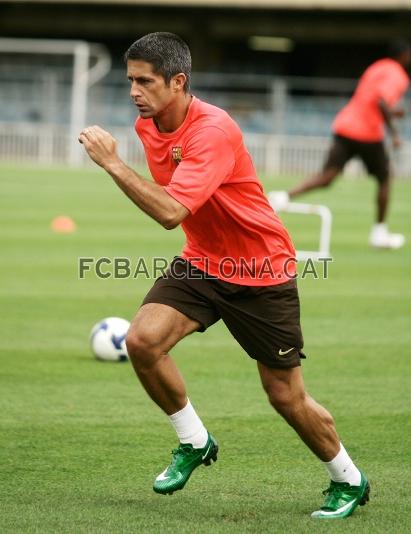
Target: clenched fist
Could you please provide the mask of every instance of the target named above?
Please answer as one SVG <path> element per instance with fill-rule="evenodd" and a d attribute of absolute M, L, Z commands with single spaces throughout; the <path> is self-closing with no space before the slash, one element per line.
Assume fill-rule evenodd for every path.
<path fill-rule="evenodd" d="M 86 128 L 80 133 L 79 142 L 83 144 L 90 158 L 100 166 L 104 168 L 109 165 L 118 162 L 119 158 L 117 152 L 117 143 L 111 134 L 100 127 L 96 125 Z"/>

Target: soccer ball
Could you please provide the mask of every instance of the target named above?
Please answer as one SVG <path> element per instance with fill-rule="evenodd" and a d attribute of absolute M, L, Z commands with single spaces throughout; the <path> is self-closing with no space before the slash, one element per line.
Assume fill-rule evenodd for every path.
<path fill-rule="evenodd" d="M 94 355 L 98 360 L 109 361 L 128 361 L 128 355 L 125 343 L 125 338 L 130 325 L 129 321 L 116 317 L 108 317 L 97 323 L 92 329 L 90 335 L 90 343 L 91 349 Z"/>

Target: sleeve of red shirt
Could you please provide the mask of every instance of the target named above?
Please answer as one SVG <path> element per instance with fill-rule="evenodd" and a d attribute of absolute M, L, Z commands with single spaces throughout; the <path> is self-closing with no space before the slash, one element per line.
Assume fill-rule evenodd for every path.
<path fill-rule="evenodd" d="M 377 91 L 379 99 L 383 99 L 388 105 L 393 106 L 400 100 L 407 88 L 408 84 L 406 77 L 401 75 L 397 70 L 394 71 L 390 69 L 384 78 L 380 83 Z"/>
<path fill-rule="evenodd" d="M 169 183 L 165 188 L 166 192 L 183 205 L 193 214 L 205 203 L 232 172 L 235 164 L 234 152 L 226 133 L 218 127 L 210 126 L 201 129 L 194 133 L 187 145 L 183 148 L 182 159 L 175 171 Z"/>

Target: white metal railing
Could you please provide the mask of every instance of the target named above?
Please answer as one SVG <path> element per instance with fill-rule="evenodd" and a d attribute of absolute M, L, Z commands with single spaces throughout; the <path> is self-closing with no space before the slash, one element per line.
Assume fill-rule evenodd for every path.
<path fill-rule="evenodd" d="M 293 136 L 258 134 L 245 134 L 245 142 L 259 172 L 281 175 L 294 174 L 298 175 L 315 173 L 321 168 L 330 143 L 330 138 L 324 137 Z M 65 126 L 39 123 L 16 123 L 0 123 L 0 161 L 30 162 L 42 165 L 63 164 L 70 164 L 70 145 L 72 141 L 69 127 Z M 121 157 L 131 165 L 145 166 L 145 158 L 143 148 L 132 127 L 128 128 L 117 128 L 110 130 L 117 140 Z M 411 177 L 411 142 L 405 142 L 400 151 L 393 155 L 395 174 L 402 177 Z M 351 176 L 359 176 L 365 173 L 360 162 L 354 160 L 347 165 L 345 173 Z M 88 163 L 88 158 L 84 154 L 83 159 L 84 164 Z"/>

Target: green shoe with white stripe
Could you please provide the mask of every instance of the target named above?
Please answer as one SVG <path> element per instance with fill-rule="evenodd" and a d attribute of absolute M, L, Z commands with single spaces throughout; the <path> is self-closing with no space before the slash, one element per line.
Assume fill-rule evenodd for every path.
<path fill-rule="evenodd" d="M 211 461 L 217 462 L 218 444 L 212 435 L 208 433 L 208 439 L 204 448 L 195 448 L 190 444 L 184 444 L 180 443 L 178 448 L 172 451 L 172 462 L 156 479 L 153 486 L 154 491 L 161 494 L 171 494 L 175 491 L 183 489 L 185 485 L 195 468 L 202 464 L 206 466 L 211 465 Z"/>
<path fill-rule="evenodd" d="M 352 486 L 347 482 L 342 483 L 331 481 L 328 489 L 322 492 L 326 497 L 324 505 L 319 510 L 312 513 L 310 517 L 324 519 L 345 518 L 351 515 L 358 505 L 362 506 L 366 504 L 369 499 L 370 487 L 368 480 L 362 472 L 361 474 L 361 482 L 359 486 Z"/>

